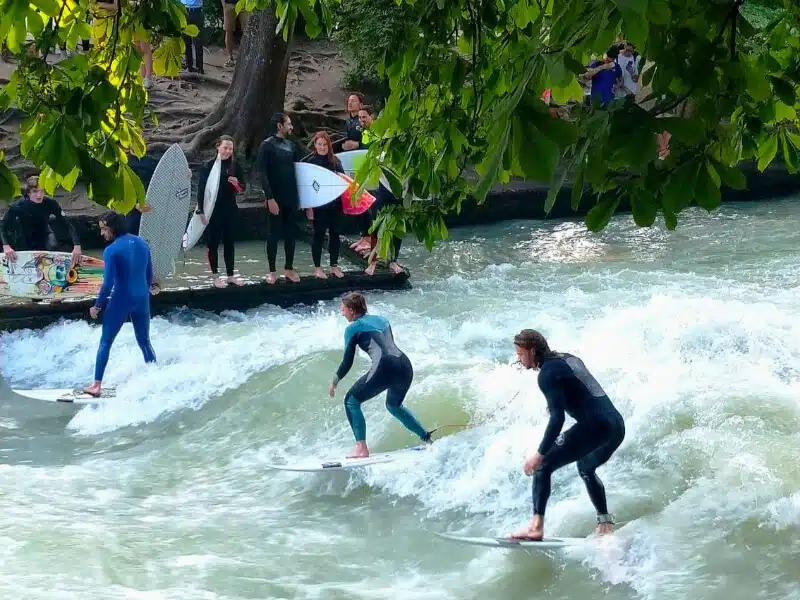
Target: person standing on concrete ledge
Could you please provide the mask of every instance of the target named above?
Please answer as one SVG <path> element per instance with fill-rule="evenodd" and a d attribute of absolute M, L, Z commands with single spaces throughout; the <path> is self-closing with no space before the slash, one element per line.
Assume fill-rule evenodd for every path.
<path fill-rule="evenodd" d="M 234 156 L 234 142 L 232 137 L 223 134 L 217 142 L 217 156 L 208 161 L 201 170 L 198 183 L 196 212 L 201 215 L 201 221 L 207 225 L 206 233 L 207 245 L 207 260 L 214 279 L 215 288 L 226 288 L 229 284 L 239 286 L 243 284 L 242 280 L 234 276 L 234 265 L 235 253 L 234 230 L 238 208 L 237 201 L 237 193 L 244 191 L 244 172 Z M 208 218 L 203 212 L 206 184 L 217 158 L 221 161 L 221 174 L 216 198 L 212 214 Z M 218 252 L 220 241 L 223 245 L 223 252 L 226 270 L 226 278 L 219 276 L 218 269 L 219 263 Z"/>
<path fill-rule="evenodd" d="M 283 113 L 276 113 L 271 120 L 271 130 L 275 133 L 261 143 L 258 151 L 257 168 L 261 175 L 261 182 L 267 208 L 269 212 L 268 225 L 267 253 L 269 265 L 269 272 L 266 277 L 266 283 L 273 284 L 277 281 L 276 264 L 278 241 L 282 233 L 284 239 L 285 261 L 285 277 L 291 282 L 299 282 L 300 278 L 293 266 L 296 232 L 296 221 L 299 208 L 299 197 L 294 163 L 302 161 L 302 154 L 294 142 L 288 139 L 293 130 L 291 119 Z"/>

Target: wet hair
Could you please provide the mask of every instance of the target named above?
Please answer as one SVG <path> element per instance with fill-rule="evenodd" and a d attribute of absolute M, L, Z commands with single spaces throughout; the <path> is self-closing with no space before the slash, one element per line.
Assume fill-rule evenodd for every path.
<path fill-rule="evenodd" d="M 342 297 L 342 304 L 353 311 L 358 316 L 364 316 L 367 312 L 367 306 L 366 297 L 359 292 L 351 292 Z"/>
<path fill-rule="evenodd" d="M 327 145 L 328 151 L 326 156 L 329 163 L 331 167 L 336 167 L 339 160 L 334 154 L 332 142 L 328 133 L 324 131 L 319 131 L 315 133 L 311 140 L 311 145 L 314 150 L 315 155 L 316 151 L 315 143 L 317 139 L 324 139 Z"/>
<path fill-rule="evenodd" d="M 278 130 L 278 126 L 282 124 L 286 121 L 287 115 L 283 113 L 279 112 L 273 115 L 270 120 L 270 129 L 273 134 L 276 134 Z"/>
<path fill-rule="evenodd" d="M 99 221 L 104 223 L 111 231 L 115 239 L 121 235 L 127 232 L 126 230 L 125 217 L 117 212 L 110 211 L 104 214 L 100 217 Z"/>
<path fill-rule="evenodd" d="M 362 93 L 358 92 L 350 92 L 347 97 L 347 101 L 349 101 L 350 97 L 355 96 L 356 96 L 362 105 L 363 107 L 364 101 L 364 97 Z"/>
<path fill-rule="evenodd" d="M 522 348 L 533 351 L 533 358 L 534 364 L 539 365 L 546 359 L 556 355 L 556 353 L 550 349 L 549 345 L 545 337 L 538 331 L 531 329 L 524 329 L 514 336 L 514 344 Z"/>

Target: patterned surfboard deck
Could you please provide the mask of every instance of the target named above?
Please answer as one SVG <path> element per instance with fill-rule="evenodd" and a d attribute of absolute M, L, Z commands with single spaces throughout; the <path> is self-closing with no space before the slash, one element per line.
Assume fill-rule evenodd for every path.
<path fill-rule="evenodd" d="M 19 251 L 16 261 L 10 261 L 4 254 L 0 254 L 0 291 L 7 295 L 15 297 L 43 299 L 52 298 L 78 298 L 97 294 L 103 282 L 104 264 L 102 260 L 82 254 L 80 264 L 72 265 L 71 253 L 40 251 Z"/>
<path fill-rule="evenodd" d="M 182 237 L 186 227 L 191 199 L 191 180 L 189 166 L 183 151 L 178 144 L 173 144 L 162 157 L 157 165 L 147 190 L 146 199 L 152 210 L 142 215 L 139 234 L 150 245 L 154 271 L 154 280 L 161 281 L 174 273 L 174 264 L 181 247 Z"/>

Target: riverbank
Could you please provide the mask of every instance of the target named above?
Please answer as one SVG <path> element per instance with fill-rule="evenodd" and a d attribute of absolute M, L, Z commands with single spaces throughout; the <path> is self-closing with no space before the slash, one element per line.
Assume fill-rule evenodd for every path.
<path fill-rule="evenodd" d="M 554 207 L 549 214 L 545 212 L 544 207 L 549 187 L 545 185 L 520 180 L 495 185 L 482 205 L 470 198 L 463 203 L 460 213 L 448 215 L 444 220 L 449 229 L 470 225 L 484 225 L 508 220 L 525 219 L 543 220 L 583 217 L 592 206 L 585 197 L 577 210 L 572 209 L 570 201 L 572 186 L 568 181 L 557 197 Z M 760 201 L 788 196 L 800 190 L 800 177 L 788 173 L 783 165 L 777 162 L 761 174 L 751 164 L 745 171 L 748 186 L 746 190 L 735 190 L 722 187 L 722 202 Z M 266 240 L 268 228 L 268 214 L 261 199 L 250 197 L 241 203 L 234 230 L 237 242 Z M 97 221 L 102 208 L 94 206 L 90 211 L 64 209 L 78 231 L 84 249 L 97 249 L 105 247 L 105 243 L 100 236 Z M 353 235 L 358 233 L 358 221 L 354 218 L 344 218 L 342 233 Z M 302 216 L 298 216 L 298 227 L 307 234 L 310 226 Z M 630 212 L 630 204 L 624 200 L 616 212 L 623 213 Z M 66 232 L 58 232 L 60 240 L 67 240 Z M 196 175 L 192 186 L 196 191 Z"/>

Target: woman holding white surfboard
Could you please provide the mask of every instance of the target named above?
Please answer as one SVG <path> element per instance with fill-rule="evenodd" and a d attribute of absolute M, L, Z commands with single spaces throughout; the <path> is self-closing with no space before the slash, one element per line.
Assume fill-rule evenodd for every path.
<path fill-rule="evenodd" d="M 337 198 L 329 203 L 313 209 L 307 209 L 306 213 L 313 222 L 312 255 L 315 269 L 314 275 L 322 280 L 328 278 L 321 266 L 322 249 L 326 231 L 329 237 L 330 274 L 338 278 L 344 277 L 344 273 L 338 266 L 338 260 L 340 249 L 340 235 L 339 230 L 343 214 L 341 198 Z M 330 137 L 326 132 L 320 131 L 313 136 L 312 141 L 315 153 L 306 161 L 337 173 L 345 173 L 340 160 L 334 154 Z"/>
<path fill-rule="evenodd" d="M 217 288 L 225 288 L 228 284 L 242 285 L 242 281 L 234 276 L 235 243 L 233 229 L 238 208 L 237 203 L 237 193 L 244 191 L 244 174 L 242 168 L 234 159 L 234 141 L 230 136 L 222 135 L 217 142 L 217 156 L 205 164 L 200 173 L 198 184 L 196 213 L 200 216 L 202 224 L 206 226 L 207 259 Z M 218 179 L 216 198 L 211 207 L 211 215 L 204 214 L 205 194 L 208 182 L 212 174 Z M 220 241 L 223 245 L 223 253 L 226 270 L 226 278 L 219 276 L 218 271 L 219 262 L 218 253 Z"/>

